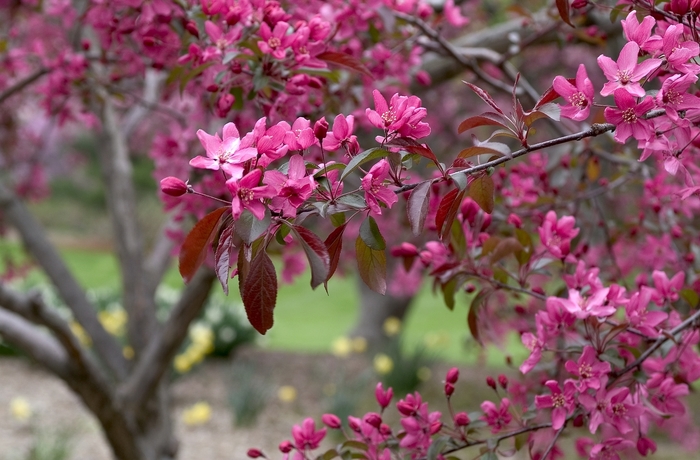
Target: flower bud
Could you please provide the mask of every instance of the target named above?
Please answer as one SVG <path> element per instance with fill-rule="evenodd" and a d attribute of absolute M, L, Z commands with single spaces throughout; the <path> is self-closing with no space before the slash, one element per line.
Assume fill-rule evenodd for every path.
<path fill-rule="evenodd" d="M 324 414 L 322 417 L 322 422 L 328 427 L 332 429 L 340 429 L 342 424 L 341 425 L 341 420 L 336 415 L 332 414 Z"/>
<path fill-rule="evenodd" d="M 429 74 L 429 73 L 424 70 L 421 70 L 417 72 L 415 76 L 416 82 L 423 86 L 430 86 L 432 82 L 431 78 Z"/>
<path fill-rule="evenodd" d="M 279 450 L 283 453 L 289 453 L 293 448 L 293 446 L 289 440 L 284 440 L 286 441 L 281 442 L 279 446 Z"/>
<path fill-rule="evenodd" d="M 185 24 L 185 28 L 189 33 L 197 38 L 199 38 L 199 32 L 197 26 L 197 24 L 193 21 L 187 21 Z"/>
<path fill-rule="evenodd" d="M 188 187 L 186 183 L 179 179 L 175 177 L 170 176 L 161 180 L 160 184 L 162 192 L 169 196 L 178 197 L 183 195 L 188 192 Z"/>
<path fill-rule="evenodd" d="M 470 422 L 470 420 L 468 416 L 465 412 L 460 412 L 454 415 L 454 422 L 456 426 L 467 426 Z"/>
<path fill-rule="evenodd" d="M 264 455 L 261 450 L 254 448 L 252 448 L 247 451 L 247 456 L 250 458 L 257 458 L 264 457 Z"/>
<path fill-rule="evenodd" d="M 655 453 L 657 449 L 656 443 L 652 439 L 645 437 L 641 436 L 637 442 L 637 449 L 639 453 L 643 456 L 645 456 L 649 453 Z"/>
<path fill-rule="evenodd" d="M 446 396 L 449 397 L 453 394 L 455 389 L 454 385 L 448 382 L 446 382 L 444 386 L 444 391 Z"/>
<path fill-rule="evenodd" d="M 488 386 L 495 390 L 497 389 L 496 381 L 495 381 L 493 377 L 489 376 L 486 378 L 486 382 Z"/>
<path fill-rule="evenodd" d="M 361 420 L 356 417 L 352 416 L 348 416 L 348 424 L 351 430 L 352 430 L 356 432 L 361 432 Z"/>
<path fill-rule="evenodd" d="M 580 414 L 576 416 L 573 421 L 573 426 L 575 427 L 579 427 L 583 426 L 584 422 L 584 419 L 583 414 Z"/>
<path fill-rule="evenodd" d="M 403 415 L 406 416 L 410 416 L 414 414 L 415 413 L 415 409 L 413 405 L 409 403 L 402 400 L 396 405 L 398 411 Z"/>
<path fill-rule="evenodd" d="M 437 434 L 435 433 L 439 432 L 442 427 L 442 422 L 438 421 L 436 421 L 430 424 L 429 433 L 432 435 Z"/>
<path fill-rule="evenodd" d="M 382 420 L 380 415 L 376 413 L 369 413 L 364 416 L 364 421 L 371 426 L 375 428 L 379 429 L 382 423 Z"/>
<path fill-rule="evenodd" d="M 507 389 L 508 385 L 508 379 L 504 374 L 500 374 L 498 377 L 498 381 L 501 387 L 505 390 Z"/>
<path fill-rule="evenodd" d="M 322 118 L 315 122 L 313 129 L 315 137 L 321 142 L 326 136 L 328 131 L 329 125 L 325 118 Z"/>
<path fill-rule="evenodd" d="M 383 423 L 380 425 L 379 432 L 384 436 L 390 436 L 392 433 L 392 431 L 388 424 Z"/>
<path fill-rule="evenodd" d="M 235 101 L 235 96 L 229 93 L 227 93 L 222 95 L 219 99 L 217 103 L 217 115 L 222 118 L 226 117 L 228 113 L 233 105 Z"/>
<path fill-rule="evenodd" d="M 506 222 L 516 228 L 521 228 L 522 226 L 522 220 L 518 215 L 511 213 L 508 217 Z"/>
<path fill-rule="evenodd" d="M 393 389 L 390 387 L 388 390 L 384 391 L 380 381 L 375 388 L 375 396 L 378 403 L 382 409 L 386 408 L 390 404 L 393 397 Z"/>
<path fill-rule="evenodd" d="M 446 375 L 446 379 L 445 379 L 447 383 L 455 384 L 457 381 L 459 377 L 459 369 L 455 367 L 453 367 L 448 371 Z"/>

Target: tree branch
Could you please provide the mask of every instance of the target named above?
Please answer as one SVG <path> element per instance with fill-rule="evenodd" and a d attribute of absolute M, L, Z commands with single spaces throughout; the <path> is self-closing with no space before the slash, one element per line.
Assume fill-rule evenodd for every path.
<path fill-rule="evenodd" d="M 18 198 L 0 182 L 0 208 L 10 224 L 16 228 L 20 235 L 26 248 L 43 269 L 57 290 L 61 298 L 70 309 L 77 320 L 91 337 L 94 347 L 98 355 L 119 379 L 125 378 L 127 371 L 127 363 L 122 354 L 121 348 L 114 338 L 107 333 L 99 321 L 96 314 L 95 309 L 57 251 L 48 238 L 41 226 Z"/>
<path fill-rule="evenodd" d="M 168 230 L 179 228 L 179 223 L 171 216 L 162 226 L 158 234 L 159 235 L 154 244 L 145 262 L 144 267 L 148 277 L 149 289 L 154 293 L 165 274 L 172 258 L 171 255 L 174 245 L 174 241 L 167 235 Z"/>
<path fill-rule="evenodd" d="M 17 315 L 0 308 L 0 335 L 11 344 L 25 352 L 43 366 L 62 379 L 66 379 L 70 372 L 70 367 L 67 354 L 55 338 L 41 331 L 34 325 Z"/>
<path fill-rule="evenodd" d="M 21 91 L 36 81 L 45 74 L 49 73 L 49 69 L 45 68 L 40 68 L 33 73 L 16 83 L 12 86 L 8 88 L 0 94 L 0 105 L 7 99 L 16 93 Z"/>
<path fill-rule="evenodd" d="M 181 297 L 173 309 L 167 321 L 158 333 L 148 344 L 138 361 L 131 376 L 118 390 L 117 396 L 124 404 L 136 406 L 144 403 L 155 391 L 158 383 L 168 368 L 179 347 L 186 335 L 190 324 L 197 316 L 201 310 L 208 296 L 216 274 L 211 269 L 202 268 L 195 275 L 183 292 Z"/>

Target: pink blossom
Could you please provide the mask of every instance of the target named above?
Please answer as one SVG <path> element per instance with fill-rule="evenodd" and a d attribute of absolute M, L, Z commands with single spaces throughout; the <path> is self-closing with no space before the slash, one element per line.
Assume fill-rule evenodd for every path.
<path fill-rule="evenodd" d="M 309 449 L 310 450 L 318 448 L 320 443 L 326 435 L 326 428 L 322 428 L 318 430 L 315 429 L 315 424 L 313 418 L 306 418 L 302 423 L 302 425 L 295 425 L 292 429 L 292 436 L 293 436 L 296 448 L 302 451 Z"/>
<path fill-rule="evenodd" d="M 678 111 L 691 109 L 700 107 L 700 98 L 689 92 L 690 87 L 698 80 L 697 76 L 691 73 L 683 74 L 675 74 L 664 80 L 661 88 L 656 96 L 656 104 L 660 107 L 665 108 L 668 116 L 676 123 L 681 123 L 684 121 L 678 115 Z M 684 120 L 687 125 L 687 120 Z"/>
<path fill-rule="evenodd" d="M 354 129 L 354 116 L 350 115 L 346 117 L 340 114 L 335 117 L 333 125 L 333 131 L 328 132 L 322 143 L 322 147 L 327 150 L 333 151 L 343 147 L 352 155 L 354 155 L 358 153 L 360 149 L 356 136 L 352 134 Z"/>
<path fill-rule="evenodd" d="M 469 23 L 469 18 L 462 16 L 459 7 L 455 6 L 454 0 L 447 0 L 444 4 L 443 9 L 443 13 L 446 19 L 452 26 L 457 27 L 461 27 Z"/>
<path fill-rule="evenodd" d="M 600 67 L 609 81 L 603 87 L 600 93 L 603 96 L 611 95 L 619 89 L 623 89 L 628 92 L 631 96 L 644 97 L 645 91 L 639 83 L 640 80 L 646 77 L 660 66 L 662 62 L 660 59 L 648 59 L 637 65 L 637 61 L 640 47 L 634 42 L 629 42 L 622 48 L 617 63 L 607 56 L 601 55 L 598 58 L 598 63 Z"/>
<path fill-rule="evenodd" d="M 384 186 L 384 182 L 387 178 L 389 174 L 390 166 L 386 160 L 382 159 L 370 169 L 361 182 L 362 187 L 365 192 L 365 199 L 371 211 L 377 214 L 381 214 L 381 209 L 379 205 L 380 201 L 390 207 L 399 200 L 395 193 L 389 190 Z"/>
<path fill-rule="evenodd" d="M 245 162 L 256 157 L 258 152 L 254 147 L 245 146 L 241 146 L 241 140 L 235 124 L 231 123 L 227 123 L 223 128 L 223 140 L 216 134 L 212 136 L 201 129 L 197 131 L 197 136 L 205 150 L 208 157 L 198 156 L 188 162 L 192 167 L 213 170 L 218 170 L 221 168 L 234 179 L 239 179 L 242 175 L 244 170 L 243 165 Z"/>
<path fill-rule="evenodd" d="M 629 421 L 637 418 L 644 414 L 645 409 L 637 404 L 633 404 L 629 388 L 625 387 L 619 387 L 611 390 L 606 396 L 608 403 L 605 408 L 605 419 L 610 423 L 622 434 L 626 434 L 631 432 L 633 428 Z"/>
<path fill-rule="evenodd" d="M 573 289 L 569 289 L 569 299 L 564 299 L 557 297 L 548 297 L 547 304 L 555 304 L 560 306 L 580 319 L 584 319 L 590 316 L 602 317 L 606 317 L 615 313 L 616 307 L 607 304 L 607 296 L 610 288 L 604 288 L 598 290 L 587 296 L 582 296 L 580 291 Z"/>
<path fill-rule="evenodd" d="M 248 209 L 258 220 L 262 220 L 264 217 L 266 206 L 259 200 L 263 198 L 270 198 L 274 196 L 275 192 L 274 188 L 268 185 L 259 186 L 259 182 L 263 175 L 262 170 L 256 168 L 245 176 L 240 179 L 232 178 L 226 181 L 226 186 L 233 195 L 232 202 L 232 213 L 235 221 L 238 219 L 244 209 Z"/>
<path fill-rule="evenodd" d="M 378 90 L 374 90 L 373 94 L 375 106 L 375 110 L 366 109 L 366 114 L 371 124 L 376 127 L 384 130 L 388 136 L 398 134 L 404 137 L 415 139 L 421 138 L 430 134 L 430 128 L 428 124 L 420 121 L 427 115 L 426 109 L 421 106 L 421 100 L 415 96 L 401 96 L 397 93 L 393 95 L 389 103 L 386 100 Z M 377 138 L 378 142 L 382 142 L 386 139 L 381 136 Z"/>
<path fill-rule="evenodd" d="M 495 434 L 499 432 L 511 422 L 512 416 L 509 411 L 510 402 L 508 398 L 503 398 L 499 406 L 496 406 L 492 401 L 484 401 L 481 405 L 481 409 L 485 414 L 480 418 L 485 421 L 491 428 L 491 432 Z"/>
<path fill-rule="evenodd" d="M 553 255 L 559 258 L 563 258 L 569 254 L 571 241 L 574 238 L 578 235 L 579 229 L 575 228 L 575 218 L 571 216 L 564 216 L 558 220 L 555 211 L 549 211 L 546 216 L 545 220 L 538 229 L 539 235 L 542 243 L 549 251 Z"/>
<path fill-rule="evenodd" d="M 660 49 L 661 45 L 661 37 L 657 35 L 650 36 L 656 21 L 651 15 L 645 16 L 641 23 L 637 20 L 637 11 L 631 11 L 626 18 L 621 21 L 624 35 L 630 42 L 634 42 L 642 49 L 646 51 L 654 51 Z"/>
<path fill-rule="evenodd" d="M 682 271 L 677 272 L 670 280 L 664 271 L 655 270 L 652 274 L 652 279 L 654 283 L 655 289 L 653 296 L 654 301 L 658 303 L 671 302 L 675 302 L 679 297 L 679 293 L 683 287 L 685 280 L 685 273 Z"/>
<path fill-rule="evenodd" d="M 303 158 L 299 155 L 293 155 L 288 164 L 288 174 L 286 175 L 277 170 L 269 170 L 265 172 L 264 178 L 263 182 L 273 187 L 276 194 L 272 199 L 270 205 L 271 209 L 281 212 L 284 217 L 295 217 L 297 213 L 296 211 L 312 194 L 317 185 L 312 175 L 306 175 L 306 167 Z"/>
<path fill-rule="evenodd" d="M 616 126 L 614 137 L 617 142 L 621 143 L 625 143 L 628 138 L 632 136 L 639 141 L 646 141 L 654 136 L 654 130 L 650 122 L 642 117 L 654 107 L 654 100 L 650 97 L 646 97 L 643 101 L 638 104 L 633 96 L 628 92 L 622 89 L 617 89 L 614 93 L 614 97 L 617 108 L 606 107 L 604 113 L 605 119 Z"/>
<path fill-rule="evenodd" d="M 272 31 L 266 22 L 262 22 L 259 31 L 262 40 L 258 41 L 258 46 L 263 53 L 270 54 L 277 59 L 282 59 L 285 57 L 287 48 L 291 45 L 295 38 L 295 34 L 287 34 L 289 28 L 289 24 L 283 21 L 279 21 L 275 25 Z"/>
<path fill-rule="evenodd" d="M 562 391 L 557 381 L 553 380 L 549 380 L 545 384 L 551 391 L 552 395 L 540 395 L 535 397 L 535 404 L 538 409 L 549 408 L 553 408 L 552 413 L 552 428 L 556 430 L 560 429 L 564 424 L 567 417 L 572 413 L 575 406 L 574 396 L 576 391 L 573 381 L 567 380 L 564 385 L 564 391 Z"/>
<path fill-rule="evenodd" d="M 689 64 L 688 61 L 700 54 L 700 45 L 694 41 L 681 41 L 684 34 L 684 25 L 674 24 L 667 28 L 664 34 L 662 42 L 662 50 L 669 66 L 672 70 L 683 73 L 696 73 L 700 71 L 700 67 L 696 64 Z"/>
<path fill-rule="evenodd" d="M 375 397 L 378 403 L 382 409 L 384 409 L 389 406 L 393 397 L 393 388 L 388 388 L 385 392 L 380 381 L 375 388 Z"/>
<path fill-rule="evenodd" d="M 317 141 L 308 119 L 299 116 L 295 121 L 289 130 L 285 134 L 284 141 L 291 150 L 304 150 L 315 144 Z"/>
<path fill-rule="evenodd" d="M 591 448 L 589 460 L 620 460 L 619 452 L 634 447 L 634 443 L 632 441 L 618 437 L 613 438 L 609 438 L 602 442 L 603 443 L 596 444 Z"/>
<path fill-rule="evenodd" d="M 686 396 L 689 392 L 687 384 L 676 384 L 673 378 L 669 377 L 664 380 L 655 391 L 651 392 L 649 399 L 652 405 L 664 414 L 677 415 L 682 415 L 686 412 L 683 404 L 678 398 L 682 396 Z"/>
<path fill-rule="evenodd" d="M 640 291 L 633 295 L 625 306 L 626 314 L 630 325 L 650 337 L 655 337 L 659 335 L 657 326 L 662 322 L 667 319 L 668 314 L 662 311 L 654 310 L 648 310 L 647 308 L 652 296 L 655 291 L 653 289 L 643 286 Z"/>
<path fill-rule="evenodd" d="M 562 76 L 556 76 L 553 81 L 553 87 L 556 92 L 567 101 L 568 105 L 561 108 L 561 116 L 578 121 L 584 120 L 589 117 L 590 107 L 593 103 L 594 89 L 593 85 L 587 75 L 585 66 L 580 64 L 576 75 L 575 86 Z"/>
<path fill-rule="evenodd" d="M 568 372 L 579 378 L 576 384 L 577 390 L 583 393 L 589 388 L 597 390 L 601 384 L 601 378 L 607 375 L 611 370 L 611 365 L 607 362 L 602 362 L 597 359 L 597 354 L 594 348 L 590 346 L 586 346 L 577 363 L 572 360 L 566 362 L 565 367 Z"/>
<path fill-rule="evenodd" d="M 540 360 L 547 340 L 547 334 L 543 323 L 538 316 L 536 320 L 537 326 L 537 336 L 529 332 L 526 332 L 521 335 L 521 340 L 524 346 L 528 348 L 531 352 L 530 356 L 522 363 L 519 369 L 524 375 L 534 368 Z"/>

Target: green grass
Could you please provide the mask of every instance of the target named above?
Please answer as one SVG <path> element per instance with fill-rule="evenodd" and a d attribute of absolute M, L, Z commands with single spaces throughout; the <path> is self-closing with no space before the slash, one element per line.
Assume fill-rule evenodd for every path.
<path fill-rule="evenodd" d="M 275 314 L 275 324 L 260 343 L 270 349 L 306 352 L 329 352 L 334 340 L 346 334 L 353 326 L 357 317 L 358 294 L 355 279 L 336 277 L 329 282 L 328 295 L 322 287 L 312 291 L 309 285 L 310 276 L 306 274 L 299 277 L 293 284 L 280 286 Z M 434 296 L 425 285 L 417 297 L 405 321 L 403 342 L 408 351 L 418 346 L 425 346 L 429 355 L 450 362 L 477 363 L 481 350 L 470 338 L 466 322 L 468 299 L 465 295 L 459 299 L 453 312 L 448 310 L 440 297 Z M 61 250 L 64 259 L 81 284 L 87 289 L 106 288 L 117 288 L 121 285 L 118 265 L 114 254 L 103 251 L 70 248 Z M 22 254 L 18 244 L 0 240 L 0 255 L 8 253 L 16 257 Z M 168 272 L 164 281 L 170 287 L 181 288 L 183 283 L 174 266 Z M 515 354 L 515 362 L 524 359 L 524 350 L 515 337 L 506 347 L 508 351 Z M 492 350 L 484 356 L 488 365 L 503 365 L 503 351 Z M 241 303 L 234 279 L 229 299 L 232 304 Z M 32 280 L 40 281 L 43 277 L 37 271 L 30 276 Z M 214 295 L 224 296 L 217 284 Z"/>

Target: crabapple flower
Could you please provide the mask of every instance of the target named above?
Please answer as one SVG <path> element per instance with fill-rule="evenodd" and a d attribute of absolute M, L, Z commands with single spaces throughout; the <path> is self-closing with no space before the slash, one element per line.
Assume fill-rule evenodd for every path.
<path fill-rule="evenodd" d="M 650 395 L 649 400 L 654 407 L 665 414 L 678 415 L 683 415 L 685 412 L 685 406 L 678 398 L 682 396 L 686 396 L 689 392 L 687 384 L 677 384 L 671 376 L 663 380 L 654 393 Z"/>
<path fill-rule="evenodd" d="M 657 50 L 661 48 L 661 37 L 657 35 L 651 35 L 651 32 L 657 21 L 650 15 L 644 17 L 641 23 L 637 20 L 637 11 L 631 11 L 626 18 L 621 21 L 623 32 L 629 42 L 634 42 L 642 49 L 649 52 Z"/>
<path fill-rule="evenodd" d="M 236 179 L 232 178 L 226 181 L 226 185 L 232 195 L 232 212 L 234 220 L 238 220 L 244 209 L 248 209 L 258 220 L 262 220 L 264 217 L 266 206 L 259 200 L 265 198 L 271 198 L 276 195 L 273 187 L 269 185 L 259 186 L 263 173 L 260 169 L 255 169 L 240 179 Z"/>
<path fill-rule="evenodd" d="M 509 411 L 510 402 L 508 398 L 503 398 L 499 406 L 496 406 L 492 401 L 485 401 L 481 404 L 481 408 L 484 414 L 481 418 L 483 420 L 491 427 L 491 432 L 494 434 L 499 432 L 511 422 L 512 416 Z"/>
<path fill-rule="evenodd" d="M 641 332 L 650 337 L 655 337 L 659 335 L 657 326 L 662 322 L 668 318 L 667 312 L 648 310 L 647 307 L 655 291 L 649 287 L 643 286 L 640 291 L 633 295 L 625 306 L 625 311 L 630 325 L 634 327 Z"/>
<path fill-rule="evenodd" d="M 302 451 L 307 449 L 312 450 L 318 448 L 320 443 L 326 435 L 326 428 L 322 428 L 318 430 L 315 429 L 315 424 L 313 418 L 306 418 L 302 423 L 302 425 L 295 425 L 292 429 L 292 436 L 293 436 L 296 448 Z"/>
<path fill-rule="evenodd" d="M 607 303 L 607 298 L 610 288 L 604 288 L 596 291 L 591 295 L 584 297 L 579 290 L 569 289 L 569 298 L 565 299 L 557 297 L 549 297 L 546 302 L 548 307 L 551 305 L 558 305 L 562 308 L 580 319 L 584 319 L 590 316 L 605 317 L 612 315 L 616 312 L 616 307 L 612 306 Z"/>
<path fill-rule="evenodd" d="M 299 155 L 293 155 L 290 159 L 288 166 L 288 175 L 284 175 L 280 171 L 274 170 L 269 170 L 265 172 L 263 182 L 273 187 L 276 193 L 272 198 L 270 205 L 271 209 L 277 211 L 281 211 L 284 217 L 296 217 L 296 211 L 312 194 L 318 184 L 316 183 L 311 175 L 306 176 L 306 169 L 304 159 Z"/>
<path fill-rule="evenodd" d="M 564 424 L 568 415 L 572 413 L 575 406 L 574 396 L 576 391 L 573 381 L 567 380 L 564 385 L 564 391 L 562 391 L 557 381 L 553 380 L 549 380 L 545 384 L 551 391 L 552 395 L 539 395 L 535 397 L 535 404 L 538 409 L 549 408 L 553 408 L 552 413 L 552 429 L 559 430 Z"/>
<path fill-rule="evenodd" d="M 403 137 L 415 139 L 421 138 L 429 135 L 431 131 L 428 124 L 420 121 L 427 115 L 427 110 L 421 106 L 421 99 L 415 96 L 405 97 L 395 93 L 388 104 L 386 100 L 378 90 L 373 90 L 373 96 L 376 110 L 366 109 L 366 114 L 369 121 L 374 126 L 385 131 L 388 137 L 397 134 Z M 386 138 L 378 135 L 377 142 L 384 142 Z"/>
<path fill-rule="evenodd" d="M 685 277 L 685 273 L 682 271 L 677 272 L 670 280 L 664 271 L 655 270 L 652 274 L 652 278 L 655 288 L 655 292 L 653 295 L 653 300 L 658 303 L 678 301 L 680 291 L 684 285 Z"/>
<path fill-rule="evenodd" d="M 284 141 L 291 150 L 303 150 L 308 148 L 316 143 L 316 138 L 314 134 L 314 130 L 311 128 L 309 119 L 298 117 L 291 127 L 286 133 L 284 137 Z"/>
<path fill-rule="evenodd" d="M 458 6 L 455 6 L 454 0 L 447 0 L 444 4 L 443 9 L 443 13 L 446 19 L 452 26 L 457 27 L 461 27 L 469 23 L 469 18 L 462 16 L 462 15 Z"/>
<path fill-rule="evenodd" d="M 555 211 L 549 211 L 546 215 L 544 221 L 538 230 L 542 244 L 547 248 L 552 255 L 559 258 L 563 258 L 569 255 L 571 240 L 577 236 L 579 232 L 579 228 L 574 228 L 575 224 L 575 218 L 571 216 L 564 216 L 558 220 Z"/>
<path fill-rule="evenodd" d="M 198 156 L 192 159 L 189 163 L 192 167 L 204 169 L 217 170 L 222 169 L 234 179 L 241 179 L 244 170 L 243 163 L 256 157 L 258 153 L 257 149 L 253 147 L 242 147 L 240 136 L 235 124 L 231 123 L 227 123 L 223 128 L 223 139 L 217 134 L 211 135 L 200 129 L 196 134 L 205 150 L 207 155 L 206 157 Z"/>
<path fill-rule="evenodd" d="M 583 393 L 589 388 L 596 390 L 601 387 L 601 378 L 605 376 L 611 371 L 611 363 L 599 361 L 596 356 L 596 352 L 594 348 L 590 346 L 586 346 L 578 361 L 570 360 L 566 362 L 565 367 L 568 372 L 580 378 L 576 383 L 577 390 Z"/>
<path fill-rule="evenodd" d="M 335 117 L 333 125 L 333 131 L 327 132 L 325 137 L 322 143 L 322 147 L 326 150 L 334 151 L 342 147 L 346 148 L 351 155 L 359 153 L 360 147 L 356 136 L 352 134 L 354 127 L 354 116 L 350 115 L 346 117 L 340 114 Z"/>
<path fill-rule="evenodd" d="M 684 31 L 684 26 L 675 24 L 668 27 L 664 34 L 662 42 L 662 50 L 669 67 L 673 70 L 684 74 L 689 73 L 696 73 L 700 71 L 700 67 L 696 64 L 688 64 L 688 61 L 700 54 L 700 45 L 693 41 L 681 41 Z"/>
<path fill-rule="evenodd" d="M 632 441 L 618 437 L 606 439 L 604 442 L 594 445 L 591 449 L 589 457 L 589 460 L 620 460 L 619 452 L 635 446 Z"/>
<path fill-rule="evenodd" d="M 567 101 L 569 105 L 561 107 L 561 116 L 578 121 L 584 120 L 589 116 L 594 94 L 594 87 L 587 75 L 585 66 L 580 64 L 576 75 L 575 86 L 562 76 L 556 76 L 553 81 L 553 88 L 559 95 Z"/>
<path fill-rule="evenodd" d="M 618 387 L 607 393 L 607 398 L 609 402 L 605 408 L 605 412 L 606 420 L 614 426 L 620 433 L 625 434 L 632 432 L 633 428 L 629 421 L 637 418 L 644 414 L 645 410 L 644 408 L 632 402 L 629 388 L 625 387 Z"/>
<path fill-rule="evenodd" d="M 387 189 L 383 184 L 384 180 L 388 177 L 390 166 L 387 160 L 383 159 L 374 165 L 361 181 L 361 185 L 365 193 L 365 198 L 371 211 L 377 214 L 381 214 L 381 209 L 379 205 L 379 200 L 390 207 L 399 200 L 395 193 Z"/>
<path fill-rule="evenodd" d="M 687 120 L 682 121 L 678 114 L 678 111 L 693 109 L 700 107 L 700 98 L 688 92 L 689 88 L 698 80 L 697 76 L 691 73 L 688 73 L 683 75 L 679 74 L 672 75 L 664 81 L 661 88 L 655 97 L 657 106 L 664 108 L 667 114 L 675 123 L 679 124 L 683 123 L 688 124 Z"/>
<path fill-rule="evenodd" d="M 521 337 L 522 342 L 531 352 L 530 356 L 523 362 L 519 369 L 524 375 L 534 368 L 540 360 L 542 355 L 542 351 L 545 346 L 547 338 L 547 334 L 540 316 L 536 316 L 537 330 L 537 335 L 527 332 L 523 333 Z"/>
<path fill-rule="evenodd" d="M 394 389 L 390 388 L 385 391 L 384 390 L 380 381 L 375 388 L 375 397 L 378 403 L 382 409 L 384 409 L 389 406 L 393 397 L 393 390 Z"/>
<path fill-rule="evenodd" d="M 600 67 L 609 81 L 605 84 L 600 92 L 601 96 L 607 96 L 612 94 L 619 89 L 623 89 L 633 96 L 642 97 L 645 95 L 645 91 L 639 83 L 640 80 L 646 77 L 663 63 L 661 59 L 648 59 L 638 64 L 639 45 L 634 42 L 629 42 L 622 48 L 617 62 L 606 56 L 600 55 L 597 60 Z"/>
<path fill-rule="evenodd" d="M 653 98 L 648 97 L 638 104 L 633 96 L 629 92 L 622 89 L 617 89 L 614 93 L 614 97 L 617 108 L 606 107 L 604 113 L 605 119 L 616 126 L 615 130 L 614 139 L 620 143 L 625 143 L 631 135 L 640 142 L 646 141 L 654 136 L 654 129 L 650 122 L 642 117 L 655 106 Z"/>
<path fill-rule="evenodd" d="M 258 46 L 263 53 L 272 55 L 275 59 L 282 59 L 285 57 L 287 48 L 292 44 L 295 39 L 295 34 L 287 34 L 290 25 L 282 20 L 276 23 L 272 31 L 267 23 L 263 21 L 260 27 L 259 32 L 262 40 L 258 41 Z"/>

